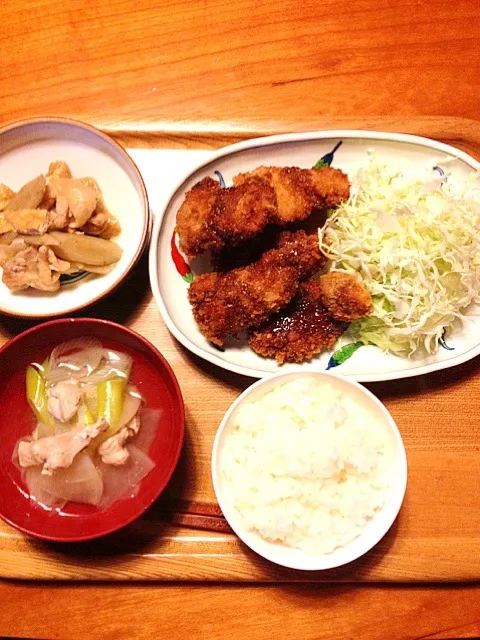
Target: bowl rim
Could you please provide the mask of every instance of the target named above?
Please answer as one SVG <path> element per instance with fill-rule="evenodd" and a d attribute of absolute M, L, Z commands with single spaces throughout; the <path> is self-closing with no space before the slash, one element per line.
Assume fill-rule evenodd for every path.
<path fill-rule="evenodd" d="M 408 465 L 405 447 L 400 431 L 393 417 L 381 400 L 368 389 L 358 382 L 336 372 L 324 371 L 300 371 L 298 372 L 278 372 L 260 379 L 249 386 L 234 400 L 225 413 L 217 430 L 212 447 L 211 462 L 211 476 L 215 494 L 221 510 L 229 525 L 240 540 L 256 554 L 280 566 L 301 571 L 320 571 L 334 569 L 348 564 L 365 555 L 387 534 L 397 517 L 403 503 L 407 487 L 408 471 Z M 340 380 L 348 386 L 354 387 L 373 401 L 383 415 L 394 438 L 397 449 L 394 458 L 400 469 L 401 477 L 396 477 L 394 485 L 391 489 L 395 502 L 389 517 L 380 528 L 374 530 L 358 553 L 354 553 L 339 562 L 326 561 L 332 554 L 311 555 L 300 551 L 304 558 L 312 558 L 311 566 L 302 566 L 292 561 L 283 561 L 277 557 L 272 544 L 272 553 L 259 550 L 256 544 L 244 536 L 246 532 L 229 519 L 230 514 L 235 510 L 224 498 L 220 487 L 219 452 L 221 439 L 232 415 L 243 402 L 248 401 L 248 397 L 260 387 L 269 385 L 276 380 L 280 385 L 282 379 L 295 379 L 301 377 L 315 377 L 336 380 Z M 347 550 L 349 545 L 360 538 L 363 533 L 342 548 Z"/>
<path fill-rule="evenodd" d="M 0 313 L 13 317 L 27 318 L 44 318 L 64 316 L 76 312 L 92 305 L 112 293 L 125 279 L 136 265 L 148 244 L 151 234 L 153 220 L 145 184 L 139 169 L 133 159 L 122 145 L 98 128 L 90 124 L 75 119 L 51 116 L 45 116 L 12 121 L 0 127 L 0 137 L 4 134 L 16 129 L 34 124 L 53 124 L 57 123 L 77 127 L 85 130 L 98 136 L 115 149 L 127 162 L 138 180 L 138 184 L 140 193 L 143 224 L 141 240 L 136 249 L 135 253 L 130 262 L 111 286 L 100 294 L 79 305 L 71 306 L 64 310 L 52 312 L 33 312 L 26 315 L 11 309 L 5 309 L 0 303 Z"/>
<path fill-rule="evenodd" d="M 99 533 L 87 534 L 78 534 L 67 537 L 47 534 L 40 534 L 31 529 L 19 525 L 0 512 L 0 519 L 19 531 L 38 539 L 62 543 L 72 543 L 98 539 L 122 529 L 143 515 L 161 495 L 171 478 L 178 464 L 185 438 L 185 404 L 178 380 L 171 366 L 161 352 L 148 340 L 140 334 L 126 326 L 111 321 L 98 318 L 80 317 L 78 318 L 61 318 L 50 320 L 27 329 L 9 340 L 0 347 L 0 360 L 11 346 L 20 341 L 25 337 L 40 330 L 53 328 L 61 324 L 102 324 L 120 331 L 139 341 L 160 360 L 166 369 L 173 387 L 179 413 L 179 421 L 180 435 L 174 455 L 174 462 L 171 471 L 159 485 L 151 497 L 141 509 L 118 524 L 114 524 L 104 529 Z"/>

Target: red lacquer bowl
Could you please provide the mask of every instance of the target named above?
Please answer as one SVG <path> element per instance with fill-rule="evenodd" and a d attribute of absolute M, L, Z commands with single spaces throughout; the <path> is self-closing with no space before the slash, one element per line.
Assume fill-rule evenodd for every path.
<path fill-rule="evenodd" d="M 133 331 L 111 322 L 95 319 L 80 318 L 76 319 L 61 319 L 41 324 L 20 334 L 0 349 L 0 517 L 21 531 L 40 538 L 55 541 L 82 541 L 105 535 L 121 528 L 140 516 L 159 496 L 167 484 L 177 464 L 184 439 L 184 404 L 177 380 L 167 361 L 154 346 Z M 60 514 L 43 509 L 31 501 L 19 471 L 11 460 L 16 440 L 32 431 L 31 412 L 25 394 L 25 370 L 29 363 L 44 357 L 59 343 L 80 336 L 95 336 L 107 347 L 125 351 L 133 355 L 132 379 L 146 400 L 149 407 L 163 410 L 157 433 L 148 453 L 155 463 L 155 468 L 144 478 L 136 495 L 118 501 L 106 509 L 101 510 L 93 506 L 68 503 Z"/>

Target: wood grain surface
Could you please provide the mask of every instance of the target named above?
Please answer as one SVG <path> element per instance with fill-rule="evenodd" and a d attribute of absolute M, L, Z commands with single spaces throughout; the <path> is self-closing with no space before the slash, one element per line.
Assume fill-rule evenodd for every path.
<path fill-rule="evenodd" d="M 98 585 L 93 588 L 87 585 L 64 585 L 0 583 L 0 598 L 3 606 L 0 615 L 0 632 L 10 631 L 11 635 L 49 640 L 128 640 L 132 638 L 182 640 L 271 640 L 393 640 L 437 640 L 449 638 L 478 638 L 480 631 L 480 587 L 461 588 L 432 586 L 424 588 L 407 586 L 400 588 L 380 587 L 376 585 L 360 588 L 347 585 L 230 586 L 208 585 L 187 586 L 183 585 Z"/>
<path fill-rule="evenodd" d="M 201 149 L 215 149 L 251 138 L 292 132 L 347 129 L 359 129 L 413 134 L 435 139 L 450 144 L 463 150 L 475 157 L 480 147 L 480 125 L 478 120 L 466 118 L 437 116 L 319 116 L 297 123 L 273 122 L 261 132 L 237 131 L 216 133 L 206 131 L 174 132 L 159 128 L 154 131 L 128 128 L 124 129 L 105 127 L 104 131 L 117 140 L 126 148 Z"/>
<path fill-rule="evenodd" d="M 406 131 L 404 117 L 443 116 L 478 119 L 478 81 L 480 69 L 480 25 L 477 0 L 462 0 L 453 4 L 435 0 L 370 0 L 325 2 L 192 0 L 155 1 L 107 0 L 85 3 L 78 0 L 0 2 L 2 50 L 0 70 L 0 123 L 31 116 L 60 115 L 79 118 L 115 132 L 129 131 L 136 144 L 150 144 L 152 134 L 158 133 L 166 146 L 218 146 L 246 135 L 337 126 L 344 116 L 362 117 L 384 115 L 396 118 L 398 131 Z M 188 637 L 215 638 L 389 638 L 395 639 L 473 637 L 480 635 L 480 595 L 479 586 L 412 586 L 292 585 L 284 586 L 82 585 L 0 581 L 0 635 L 41 638 L 158 638 L 165 632 L 174 640 Z M 116 309 L 113 300 L 100 309 L 113 319 L 139 321 L 148 311 L 148 296 L 142 287 L 127 289 L 136 311 Z M 455 133 L 467 123 L 448 119 L 448 138 L 455 144 Z M 422 123 L 423 133 L 431 136 L 440 123 L 435 117 Z M 23 323 L 4 322 L 5 337 L 23 329 Z M 438 403 L 445 410 L 445 400 L 439 389 Z M 470 131 L 479 133 L 478 123 L 470 122 Z M 202 371 L 199 361 L 192 365 Z"/>
<path fill-rule="evenodd" d="M 0 122 L 39 114 L 77 117 L 103 127 L 124 129 L 130 123 L 133 129 L 213 132 L 262 131 L 281 126 L 293 128 L 322 116 L 356 115 L 441 115 L 478 118 L 478 79 L 480 75 L 478 0 L 457 0 L 454 6 L 442 0 L 322 0 L 235 0 L 97 0 L 91 3 L 78 0 L 1 2 L 2 60 L 0 67 Z"/>
<path fill-rule="evenodd" d="M 480 419 L 480 379 L 478 375 L 479 358 L 457 367 L 423 376 L 368 386 L 389 408 L 401 431 L 406 446 L 409 469 L 407 495 L 400 514 L 390 532 L 369 554 L 346 567 L 326 572 L 297 572 L 276 567 L 262 560 L 246 548 L 215 519 L 198 517 L 198 506 L 185 516 L 171 502 L 216 504 L 210 477 L 210 457 L 214 435 L 225 410 L 251 380 L 220 369 L 194 356 L 173 339 L 161 319 L 149 289 L 147 267 L 145 258 L 127 283 L 111 296 L 88 310 L 87 315 L 109 318 L 129 325 L 157 346 L 171 364 L 179 380 L 186 403 L 186 441 L 181 461 L 166 493 L 144 517 L 121 532 L 92 543 L 64 546 L 33 541 L 4 525 L 0 525 L 0 575 L 13 578 L 40 579 L 264 581 L 340 581 L 344 582 L 471 581 L 480 579 L 480 555 L 477 551 L 480 526 Z M 440 130 L 437 136 L 468 150 L 480 159 L 480 143 L 468 137 L 469 120 L 456 129 L 447 119 L 437 120 Z M 0 321 L 0 342 L 31 323 L 6 318 Z M 382 129 L 395 129 L 397 122 L 386 117 L 372 121 Z M 421 120 L 411 122 L 406 118 L 403 125 L 411 132 L 421 131 Z M 153 136 L 150 145 L 162 144 L 160 136 Z M 363 126 L 372 127 L 370 120 L 364 117 Z"/>

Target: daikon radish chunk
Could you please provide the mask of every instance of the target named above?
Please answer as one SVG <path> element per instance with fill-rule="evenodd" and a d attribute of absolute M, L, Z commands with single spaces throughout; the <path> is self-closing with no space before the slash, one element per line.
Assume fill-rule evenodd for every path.
<path fill-rule="evenodd" d="M 119 499 L 133 498 L 139 490 L 141 480 L 148 475 L 155 465 L 153 461 L 144 453 L 136 447 L 132 445 L 127 445 L 129 456 L 125 464 L 120 466 L 110 465 L 106 465 L 97 458 L 96 461 L 97 467 L 101 473 L 103 478 L 103 495 L 99 506 L 103 509 L 108 507 Z"/>
<path fill-rule="evenodd" d="M 163 414 L 163 410 L 145 407 L 141 409 L 140 414 L 141 427 L 138 434 L 132 438 L 131 443 L 133 445 L 147 455 L 153 442 L 155 439 L 158 432 Z"/>
<path fill-rule="evenodd" d="M 31 467 L 24 470 L 23 475 L 23 479 L 29 490 L 30 498 L 32 501 L 49 510 L 61 510 L 67 502 L 67 500 L 60 498 L 49 493 L 44 489 L 46 476 L 42 475 L 41 470 L 41 466 L 37 467 Z"/>
<path fill-rule="evenodd" d="M 44 498 L 43 492 L 63 500 L 64 504 L 69 501 L 97 506 L 100 502 L 102 496 L 103 486 L 101 475 L 95 466 L 91 458 L 85 453 L 81 452 L 75 458 L 71 466 L 65 469 L 56 469 L 51 476 L 41 475 L 41 466 L 32 468 L 36 473 L 25 473 L 25 479 L 31 496 L 40 502 L 40 495 Z"/>

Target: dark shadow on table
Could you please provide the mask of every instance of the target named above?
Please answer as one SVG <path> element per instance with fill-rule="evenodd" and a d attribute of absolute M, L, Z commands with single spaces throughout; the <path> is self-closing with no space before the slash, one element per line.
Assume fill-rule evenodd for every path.
<path fill-rule="evenodd" d="M 66 314 L 56 317 L 88 317 L 105 319 L 127 326 L 131 324 L 149 302 L 151 298 L 148 269 L 148 252 L 146 252 L 128 276 L 115 291 L 95 304 L 72 314 Z M 27 329 L 46 321 L 55 319 L 53 317 L 49 318 L 26 319 L 0 315 L 0 326 L 3 332 L 7 337 L 11 338 Z"/>
<path fill-rule="evenodd" d="M 433 391 L 447 390 L 462 384 L 477 374 L 480 366 L 480 355 L 468 361 L 452 367 L 413 377 L 377 382 L 361 383 L 382 400 L 410 397 Z M 201 374 L 216 378 L 233 388 L 238 389 L 239 393 L 255 382 L 257 378 L 253 378 L 238 374 L 211 363 L 192 353 L 181 344 L 177 343 L 185 359 L 190 361 L 194 368 Z M 342 373 L 337 369 L 334 373 Z"/>

